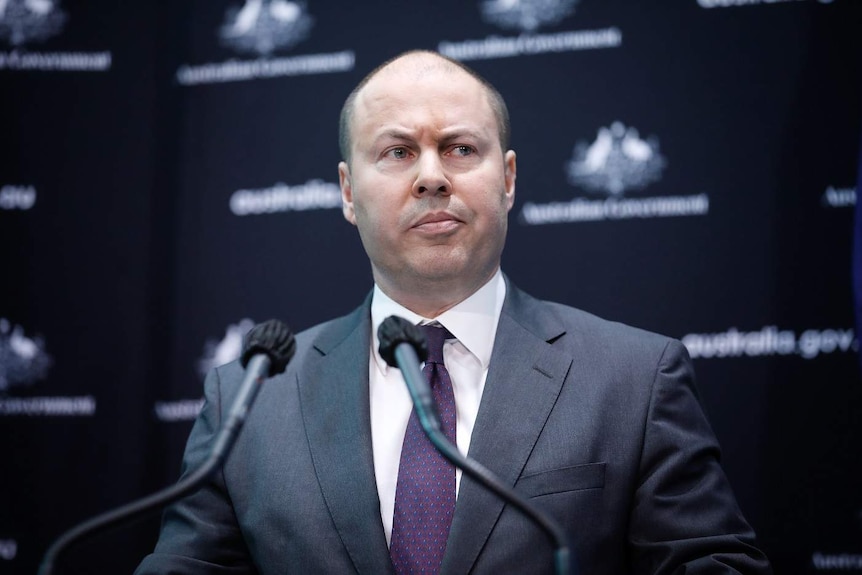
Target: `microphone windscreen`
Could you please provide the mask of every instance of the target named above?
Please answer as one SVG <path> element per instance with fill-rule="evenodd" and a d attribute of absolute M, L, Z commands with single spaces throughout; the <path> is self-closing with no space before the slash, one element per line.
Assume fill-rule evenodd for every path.
<path fill-rule="evenodd" d="M 389 366 L 398 367 L 394 356 L 395 348 L 402 343 L 410 343 L 415 350 L 420 362 L 426 360 L 428 356 L 427 346 L 424 335 L 418 327 L 401 317 L 393 315 L 385 319 L 378 327 L 379 353 Z"/>
<path fill-rule="evenodd" d="M 293 334 L 285 323 L 275 319 L 270 319 L 253 327 L 244 337 L 242 353 L 240 359 L 241 365 L 245 368 L 252 356 L 262 353 L 267 355 L 270 360 L 269 377 L 283 372 L 294 354 L 296 346 Z"/>

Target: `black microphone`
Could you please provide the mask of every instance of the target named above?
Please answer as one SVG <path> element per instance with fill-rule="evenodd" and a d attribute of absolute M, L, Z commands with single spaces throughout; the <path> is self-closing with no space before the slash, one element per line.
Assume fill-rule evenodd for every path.
<path fill-rule="evenodd" d="M 491 491 L 504 501 L 512 505 L 541 527 L 555 545 L 555 566 L 557 575 L 568 575 L 570 559 L 566 534 L 556 521 L 534 507 L 521 495 L 507 486 L 489 470 L 476 461 L 465 456 L 443 434 L 430 386 L 419 368 L 419 362 L 427 359 L 427 347 L 424 337 L 419 328 L 403 318 L 393 315 L 384 320 L 378 329 L 379 353 L 389 365 L 400 369 L 406 383 L 422 429 L 435 447 L 444 457 L 465 473 Z"/>
<path fill-rule="evenodd" d="M 175 484 L 150 495 L 94 517 L 70 529 L 54 541 L 45 554 L 37 575 L 50 575 L 61 552 L 66 548 L 84 538 L 126 521 L 138 518 L 161 507 L 174 502 L 194 490 L 222 466 L 235 442 L 264 379 L 283 372 L 296 351 L 293 333 L 282 321 L 268 320 L 252 328 L 245 336 L 240 362 L 245 370 L 245 375 L 226 419 L 215 438 L 208 458 L 201 466 Z"/>

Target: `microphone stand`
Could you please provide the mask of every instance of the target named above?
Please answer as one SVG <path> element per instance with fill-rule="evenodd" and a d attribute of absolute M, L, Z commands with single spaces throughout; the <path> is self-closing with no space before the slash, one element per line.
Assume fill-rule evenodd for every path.
<path fill-rule="evenodd" d="M 418 390 L 429 387 L 419 368 L 419 358 L 412 344 L 395 346 L 393 355 L 403 375 L 415 407 L 419 423 L 432 443 L 444 457 L 472 478 L 490 490 L 504 501 L 508 502 L 539 525 L 555 544 L 554 560 L 556 575 L 569 575 L 570 555 L 565 531 L 551 518 L 539 512 L 522 496 L 502 483 L 494 474 L 477 462 L 462 455 L 454 445 L 442 433 L 439 421 L 434 410 L 433 398 L 430 393 L 422 393 Z"/>
<path fill-rule="evenodd" d="M 250 407 L 270 369 L 271 358 L 263 352 L 252 356 L 248 363 L 246 374 L 224 426 L 220 430 L 214 441 L 213 447 L 208 457 L 202 465 L 175 484 L 150 495 L 94 517 L 76 526 L 62 534 L 48 549 L 38 570 L 38 575 L 51 575 L 56 561 L 61 552 L 74 543 L 84 538 L 126 521 L 139 518 L 148 513 L 175 502 L 197 488 L 222 466 L 238 436 Z"/>

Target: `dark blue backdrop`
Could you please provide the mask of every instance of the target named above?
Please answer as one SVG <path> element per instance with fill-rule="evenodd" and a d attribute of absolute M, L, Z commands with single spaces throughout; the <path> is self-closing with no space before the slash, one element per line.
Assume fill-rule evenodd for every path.
<path fill-rule="evenodd" d="M 850 267 L 860 134 L 862 7 L 857 0 L 694 0 L 637 2 L 582 0 L 371 2 L 217 0 L 177 3 L 9 0 L 0 7 L 0 451 L 0 573 L 32 573 L 49 543 L 64 530 L 92 515 L 175 481 L 183 445 L 201 397 L 202 369 L 235 355 L 238 336 L 253 322 L 279 316 L 297 330 L 352 309 L 371 287 L 370 270 L 354 229 L 341 218 L 337 188 L 337 113 L 350 88 L 379 62 L 408 48 L 432 48 L 465 60 L 497 85 L 509 103 L 520 170 L 503 268 L 517 284 L 535 295 L 680 338 L 693 354 L 704 402 L 724 449 L 724 466 L 778 573 L 862 572 L 862 386 L 857 363 Z M 68 572 L 128 573 L 153 544 L 159 524 L 155 517 L 84 543 L 63 558 Z"/>

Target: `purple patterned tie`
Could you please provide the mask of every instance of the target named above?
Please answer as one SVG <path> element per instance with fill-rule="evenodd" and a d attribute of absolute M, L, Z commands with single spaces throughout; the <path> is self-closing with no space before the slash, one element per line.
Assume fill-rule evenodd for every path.
<path fill-rule="evenodd" d="M 455 467 L 440 455 L 425 435 L 413 409 L 409 420 L 402 448 L 397 484 L 390 552 L 396 575 L 438 575 L 441 565 L 455 504 Z M 451 380 L 443 362 L 443 342 L 453 336 L 442 326 L 420 326 L 425 334 L 429 353 L 423 372 L 431 385 L 440 418 L 443 434 L 455 444 L 456 410 Z"/>

